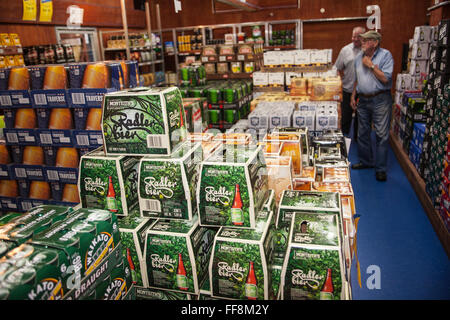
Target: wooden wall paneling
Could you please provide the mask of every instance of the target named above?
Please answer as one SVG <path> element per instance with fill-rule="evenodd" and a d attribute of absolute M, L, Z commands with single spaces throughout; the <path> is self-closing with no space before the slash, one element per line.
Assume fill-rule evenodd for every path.
<path fill-rule="evenodd" d="M 429 24 L 433 26 L 435 26 L 439 24 L 440 20 L 446 19 L 450 19 L 450 5 L 447 5 L 433 9 L 428 12 L 429 16 Z"/>
<path fill-rule="evenodd" d="M 337 58 L 338 54 L 343 47 L 351 42 L 352 32 L 353 28 L 357 26 L 365 27 L 365 20 L 357 21 L 352 20 L 350 21 L 324 22 L 319 22 L 303 23 L 303 49 L 327 49 L 331 48 L 333 52 L 332 59 L 333 63 Z"/>
<path fill-rule="evenodd" d="M 122 25 L 120 2 L 116 0 L 99 1 L 87 0 L 81 1 L 63 0 L 53 1 L 53 13 L 52 22 L 48 23 L 39 22 L 39 2 L 38 0 L 37 21 L 22 21 L 22 1 L 0 1 L 0 23 L 40 24 L 66 25 L 68 16 L 67 9 L 70 5 L 76 5 L 84 9 L 84 20 L 82 26 L 87 27 L 121 27 Z M 134 10 L 133 0 L 127 0 L 126 3 L 128 24 L 130 28 L 145 28 L 145 11 L 139 10 Z"/>
<path fill-rule="evenodd" d="M 56 38 L 55 27 L 52 25 L 42 25 L 38 27 L 33 24 L 0 24 L 0 29 L 2 33 L 17 33 L 20 39 L 22 46 L 44 45 L 49 44 L 54 44 L 57 42 Z"/>
<path fill-rule="evenodd" d="M 161 21 L 163 29 L 189 26 L 233 23 L 257 21 L 302 19 L 302 20 L 350 17 L 367 17 L 366 6 L 373 4 L 373 0 L 348 0 L 344 1 L 324 0 L 300 0 L 300 9 L 263 10 L 255 12 L 248 12 L 242 11 L 229 13 L 213 14 L 211 0 L 182 0 L 182 11 L 175 13 L 173 1 L 161 0 L 150 0 L 152 30 L 157 30 L 155 5 L 160 4 Z M 54 16 L 51 24 L 42 24 L 36 29 L 37 22 L 22 22 L 22 1 L 0 1 L 0 14 L 1 28 L 5 29 L 5 24 L 9 23 L 8 32 L 17 32 L 24 40 L 24 45 L 42 44 L 46 42 L 56 42 L 53 25 L 65 25 L 68 16 L 66 10 L 69 5 L 75 4 L 85 9 L 84 26 L 121 29 L 122 23 L 119 0 L 106 0 L 102 1 L 88 0 L 80 1 L 60 0 L 54 2 Z M 419 0 L 415 1 L 405 0 L 378 0 L 378 4 L 381 9 L 383 41 L 382 45 L 391 51 L 395 60 L 395 73 L 400 72 L 401 62 L 402 44 L 411 39 L 415 25 L 422 25 L 428 23 L 427 10 L 430 5 L 430 0 Z M 351 28 L 355 25 L 359 25 L 361 21 L 339 22 L 304 23 L 303 44 L 305 48 L 332 48 L 334 60 L 341 47 L 350 41 Z M 145 12 L 140 10 L 134 10 L 133 0 L 126 0 L 127 18 L 130 28 L 145 29 Z M 259 0 L 260 5 L 289 5 L 294 0 L 281 0 L 277 2 L 266 0 Z M 229 31 L 223 29 L 215 31 L 216 37 Z M 164 36 L 163 41 L 172 41 L 172 37 Z M 325 9 L 324 13 L 319 12 L 321 8 Z"/>

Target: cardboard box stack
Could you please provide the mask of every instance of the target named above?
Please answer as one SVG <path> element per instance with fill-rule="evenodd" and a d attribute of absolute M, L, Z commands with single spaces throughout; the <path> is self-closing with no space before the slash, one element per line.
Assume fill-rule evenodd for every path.
<path fill-rule="evenodd" d="M 10 198 L 2 209 L 25 211 L 36 205 L 48 203 L 73 205 L 79 202 L 77 189 L 78 167 L 80 156 L 102 145 L 103 139 L 101 130 L 102 100 L 105 93 L 139 85 L 139 76 L 136 62 L 130 61 L 117 62 L 79 63 L 29 66 L 0 69 L 0 104 L 4 112 L 5 125 L 4 134 L 7 145 L 2 147 L 2 184 L 14 185 L 10 192 L 2 195 Z"/>
<path fill-rule="evenodd" d="M 426 111 L 428 103 L 432 103 L 432 101 L 427 101 L 426 88 L 425 82 L 430 85 L 429 81 L 430 77 L 434 77 L 438 63 L 437 58 L 437 27 L 427 26 L 417 26 L 414 30 L 413 36 L 410 40 L 408 70 L 400 74 L 397 74 L 396 83 L 395 104 L 393 109 L 392 128 L 393 133 L 399 138 L 402 143 L 403 148 L 418 171 L 423 176 L 423 163 L 422 158 L 427 156 L 423 146 L 427 144 L 424 138 L 425 124 L 429 116 Z"/>
<path fill-rule="evenodd" d="M 355 233 L 353 225 L 354 203 L 342 133 L 326 130 L 321 137 L 309 137 L 307 129 L 295 128 L 274 129 L 260 141 L 254 140 L 251 134 L 199 132 L 189 133 L 186 128 L 186 114 L 179 88 L 166 88 L 137 88 L 105 93 L 102 107 L 102 147 L 83 155 L 79 161 L 78 190 L 82 208 L 68 213 L 65 218 L 39 233 L 30 245 L 39 253 L 42 246 L 51 246 L 56 254 L 73 264 L 79 254 L 83 264 L 78 277 L 82 286 L 70 287 L 68 274 L 56 274 L 55 290 L 44 298 L 57 296 L 56 288 L 63 288 L 66 299 L 97 299 L 122 297 L 141 299 L 305 299 L 350 299 L 349 274 L 354 247 L 353 241 Z M 303 283 L 290 278 L 299 276 L 289 266 L 303 264 L 295 269 L 307 273 L 315 272 L 319 285 L 308 295 Z M 311 256 L 293 253 L 298 247 L 309 252 L 311 245 L 297 242 L 304 236 L 314 238 L 320 252 L 314 252 L 314 268 L 306 270 Z M 325 205 L 319 201 L 311 206 L 308 199 L 330 197 L 335 201 L 329 211 L 322 211 Z M 89 254 L 84 251 L 91 241 L 105 246 L 96 249 L 95 259 L 83 261 Z M 332 243 L 322 244 L 321 229 L 334 234 Z M 277 207 L 290 207 L 304 216 L 289 215 Z M 299 219 L 308 223 L 306 231 L 297 227 Z M 296 194 L 295 202 L 286 203 L 290 191 Z M 74 250 L 72 241 L 80 241 L 79 251 Z M 270 176 L 267 170 L 275 170 L 278 174 Z M 17 297 L 15 291 L 9 291 L 11 298 Z M 287 291 L 298 293 L 288 296 Z M 104 233 L 112 236 L 104 239 Z"/>
<path fill-rule="evenodd" d="M 450 230 L 450 221 L 448 195 L 448 161 L 449 113 L 450 65 L 448 57 L 449 47 L 448 37 L 450 28 L 450 20 L 441 20 L 438 26 L 419 26 L 415 28 L 413 40 L 411 38 L 409 72 L 397 75 L 396 92 L 396 103 L 393 114 L 393 131 L 401 140 L 405 150 L 425 182 L 427 192 L 435 208 L 439 211 L 446 226 Z M 423 52 L 428 45 L 428 53 Z M 419 79 L 419 85 L 416 84 Z"/>
<path fill-rule="evenodd" d="M 0 240 L 3 249 L 0 258 L 3 268 L 0 283 L 1 299 L 18 300 L 73 300 L 98 299 L 111 300 L 134 299 L 134 292 L 130 269 L 124 262 L 121 247 L 120 235 L 117 223 L 117 217 L 110 211 L 98 209 L 74 209 L 63 206 L 40 205 L 21 215 L 9 213 L 0 220 Z"/>
<path fill-rule="evenodd" d="M 226 76 L 228 75 L 235 74 L 253 73 L 261 68 L 263 60 L 263 52 L 261 44 L 253 44 L 248 43 L 244 44 L 234 44 L 213 45 L 208 45 L 202 48 L 201 62 L 205 69 L 207 74 L 218 74 Z"/>
<path fill-rule="evenodd" d="M 331 100 L 312 100 L 306 96 L 293 96 L 286 93 L 277 93 L 265 93 L 252 101 L 251 105 L 252 111 L 248 116 L 248 128 L 249 132 L 262 131 L 266 132 L 277 127 L 288 127 L 307 128 L 311 132 L 315 132 L 320 135 L 324 130 L 334 130 L 340 128 L 340 102 Z"/>
<path fill-rule="evenodd" d="M 430 64 L 430 73 L 427 80 L 426 93 L 427 104 L 426 104 L 427 120 L 424 137 L 424 156 L 420 166 L 423 168 L 423 175 L 426 185 L 426 191 L 430 197 L 434 206 L 439 212 L 448 230 L 450 230 L 449 197 L 448 179 L 449 147 L 449 118 L 450 114 L 449 110 L 450 92 L 450 65 L 448 57 L 449 50 L 450 20 L 441 20 L 438 26 L 436 37 L 436 44 L 432 49 L 432 53 L 435 57 L 433 63 Z"/>
<path fill-rule="evenodd" d="M 305 50 L 294 50 L 266 51 L 264 54 L 264 65 L 261 70 L 253 73 L 253 82 L 254 86 L 262 90 L 267 89 L 275 89 L 290 90 L 293 94 L 298 95 L 302 88 L 306 88 L 305 84 L 307 78 L 325 78 L 337 76 L 336 70 L 331 68 L 332 50 L 330 49 L 321 50 L 315 49 L 307 49 Z M 297 88 L 293 87 L 292 78 L 305 78 L 304 82 L 297 81 Z"/>
<path fill-rule="evenodd" d="M 0 68 L 20 67 L 25 65 L 23 50 L 19 36 L 15 33 L 0 33 Z"/>
<path fill-rule="evenodd" d="M 202 130 L 205 131 L 208 129 L 216 129 L 223 132 L 231 127 L 241 119 L 245 119 L 250 111 L 250 102 L 253 96 L 253 89 L 252 80 L 209 80 L 206 85 L 191 87 L 180 87 L 183 99 L 190 98 L 195 98 L 200 99 L 199 103 L 201 104 L 202 114 Z M 188 124 L 188 128 L 189 132 L 200 132 L 199 128 L 194 130 L 194 126 L 190 126 L 191 122 L 195 125 L 195 122 L 199 120 L 195 113 L 191 113 L 190 110 L 186 109 Z M 185 101 L 193 101 L 189 99 Z"/>

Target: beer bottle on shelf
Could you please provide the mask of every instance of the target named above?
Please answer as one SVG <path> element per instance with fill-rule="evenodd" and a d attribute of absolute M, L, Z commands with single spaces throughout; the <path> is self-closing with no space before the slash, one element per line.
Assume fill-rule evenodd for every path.
<path fill-rule="evenodd" d="M 137 276 L 134 264 L 132 260 L 131 253 L 129 248 L 126 249 L 127 253 L 127 260 L 131 270 L 132 282 L 134 284 L 138 283 L 137 282 Z"/>
<path fill-rule="evenodd" d="M 256 300 L 257 298 L 257 281 L 254 268 L 254 262 L 250 261 L 249 267 L 249 271 L 247 277 L 245 287 L 245 293 L 246 297 L 250 300 Z"/>
<path fill-rule="evenodd" d="M 116 213 L 118 212 L 118 208 L 117 203 L 115 196 L 116 196 L 114 188 L 112 182 L 112 178 L 113 177 L 109 176 L 109 182 L 108 193 L 106 199 L 106 204 L 107 210 L 112 211 L 110 212 Z"/>
<path fill-rule="evenodd" d="M 178 259 L 178 264 L 176 277 L 177 285 L 180 290 L 188 290 L 188 288 L 186 272 L 182 258 L 181 252 L 180 254 L 179 252 Z"/>
<path fill-rule="evenodd" d="M 333 295 L 334 289 L 332 281 L 332 269 L 328 267 L 326 279 L 320 293 L 320 300 L 331 300 L 333 299 Z"/>
<path fill-rule="evenodd" d="M 233 224 L 239 226 L 243 225 L 244 220 L 242 207 L 243 207 L 242 201 L 241 199 L 240 188 L 239 184 L 235 184 L 235 193 L 233 203 L 231 209 L 231 219 Z"/>

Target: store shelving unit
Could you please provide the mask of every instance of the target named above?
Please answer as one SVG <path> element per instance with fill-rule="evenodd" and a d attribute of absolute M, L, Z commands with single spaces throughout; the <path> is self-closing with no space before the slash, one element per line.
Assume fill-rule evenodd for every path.
<path fill-rule="evenodd" d="M 218 80 L 237 79 L 251 79 L 252 77 L 252 73 L 229 73 L 219 74 L 215 73 L 217 74 L 207 74 L 206 76 L 207 80 Z"/>
<path fill-rule="evenodd" d="M 174 45 L 174 53 L 169 56 L 175 56 L 176 73 L 178 79 L 179 73 L 179 65 L 180 61 L 183 57 L 193 55 L 197 56 L 201 55 L 201 50 L 194 50 L 186 52 L 179 52 L 177 44 L 177 39 L 178 35 L 191 32 L 195 29 L 199 29 L 202 33 L 202 46 L 206 45 L 206 32 L 212 32 L 210 38 L 213 38 L 214 30 L 225 29 L 228 31 L 224 33 L 231 33 L 236 41 L 238 35 L 245 27 L 258 26 L 263 27 L 264 43 L 264 50 L 302 49 L 303 44 L 302 43 L 302 22 L 299 18 L 295 20 L 287 20 L 247 22 L 243 23 L 229 24 L 203 25 L 177 28 L 171 29 L 163 29 L 162 32 L 171 32 Z M 272 40 L 273 31 L 276 25 L 292 25 L 292 27 L 295 31 L 295 43 L 291 45 L 280 45 L 268 46 L 270 38 Z M 208 75 L 208 78 L 215 79 L 227 79 L 227 75 L 229 79 L 244 78 L 251 78 L 251 76 L 243 73 L 234 75 L 230 74 L 223 74 Z"/>
<path fill-rule="evenodd" d="M 0 55 L 12 55 L 23 54 L 23 50 L 21 46 L 16 46 L 10 47 L 0 46 Z"/>
<path fill-rule="evenodd" d="M 102 60 L 108 60 L 108 54 L 115 52 L 125 52 L 125 56 L 127 60 L 131 60 L 131 52 L 138 51 L 150 51 L 151 57 L 155 49 L 159 49 L 161 53 L 159 58 L 139 62 L 139 67 L 142 67 L 146 69 L 141 69 L 141 72 L 144 71 L 155 73 L 156 69 L 165 70 L 165 63 L 163 51 L 162 38 L 161 22 L 159 6 L 157 3 L 156 8 L 156 12 L 158 29 L 152 31 L 151 26 L 150 13 L 147 1 L 146 4 L 146 19 L 147 29 L 142 30 L 138 30 L 135 32 L 147 34 L 150 40 L 150 45 L 146 46 L 130 46 L 129 35 L 126 19 L 124 19 L 124 29 L 105 31 L 99 31 L 100 35 L 100 45 Z M 114 34 L 123 35 L 125 38 L 125 47 L 117 48 L 105 48 L 102 36 L 106 34 Z M 152 44 L 152 34 L 160 35 L 161 43 L 156 46 Z M 148 70 L 147 66 L 150 66 L 150 70 Z M 158 83 L 158 85 L 165 84 L 163 83 Z"/>
<path fill-rule="evenodd" d="M 425 189 L 425 182 L 419 174 L 402 147 L 402 144 L 392 131 L 390 137 L 390 144 L 397 159 L 409 181 L 414 190 L 426 213 L 430 222 L 432 225 L 448 256 L 450 257 L 450 236 L 438 211 L 434 207 L 430 198 Z"/>

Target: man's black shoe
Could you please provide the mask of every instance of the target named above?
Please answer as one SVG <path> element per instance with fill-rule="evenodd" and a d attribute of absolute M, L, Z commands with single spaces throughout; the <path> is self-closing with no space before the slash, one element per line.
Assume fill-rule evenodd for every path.
<path fill-rule="evenodd" d="M 387 176 L 385 172 L 376 172 L 376 180 L 379 181 L 383 182 L 387 180 Z"/>
<path fill-rule="evenodd" d="M 367 169 L 372 168 L 375 166 L 367 165 L 366 165 L 362 163 L 356 163 L 351 166 L 351 168 L 356 170 L 363 169 Z"/>

